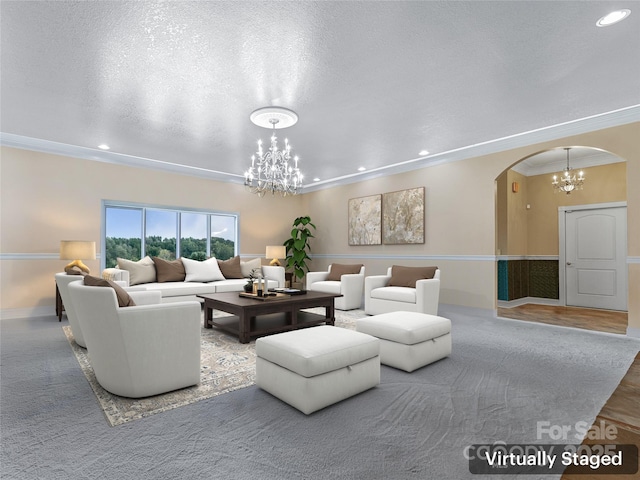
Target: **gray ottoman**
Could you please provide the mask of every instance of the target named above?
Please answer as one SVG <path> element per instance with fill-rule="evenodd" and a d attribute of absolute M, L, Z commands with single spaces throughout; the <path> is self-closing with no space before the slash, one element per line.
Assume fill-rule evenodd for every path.
<path fill-rule="evenodd" d="M 379 340 L 372 336 L 338 327 L 323 325 L 258 338 L 256 342 L 256 385 L 306 414 L 313 412 L 369 389 L 380 383 L 380 371 Z"/>
<path fill-rule="evenodd" d="M 410 372 L 450 355 L 452 349 L 451 330 L 451 320 L 442 317 L 416 312 L 399 311 L 369 317 L 357 320 L 357 331 L 371 335 L 380 339 L 380 363 Z"/>

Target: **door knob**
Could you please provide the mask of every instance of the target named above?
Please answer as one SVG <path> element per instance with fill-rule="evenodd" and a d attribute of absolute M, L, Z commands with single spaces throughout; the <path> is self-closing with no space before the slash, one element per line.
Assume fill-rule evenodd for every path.
<path fill-rule="evenodd" d="M 570 262 L 565 263 L 568 265 L 566 266 L 570 266 L 573 264 Z"/>

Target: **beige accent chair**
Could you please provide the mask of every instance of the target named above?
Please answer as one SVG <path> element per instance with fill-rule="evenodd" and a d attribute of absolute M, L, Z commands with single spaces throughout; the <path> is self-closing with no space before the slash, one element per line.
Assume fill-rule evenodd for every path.
<path fill-rule="evenodd" d="M 432 315 L 438 315 L 438 309 L 440 286 L 440 270 L 436 269 L 433 279 L 422 279 L 415 282 L 415 288 L 404 286 L 387 286 L 392 276 L 392 267 L 388 267 L 387 275 L 368 276 L 365 280 L 364 296 L 365 300 L 365 313 L 369 315 L 376 315 L 398 311 L 404 311 L 424 313 Z"/>
<path fill-rule="evenodd" d="M 84 285 L 83 281 L 69 283 L 69 292 L 72 304 L 80 324 L 92 366 L 99 384 L 109 392 L 124 397 L 137 398 L 155 395 L 197 384 L 200 380 L 200 304 L 196 301 L 172 303 L 160 303 L 160 292 L 134 292 L 155 297 L 155 304 L 119 307 L 114 288 Z"/>
<path fill-rule="evenodd" d="M 336 309 L 341 310 L 349 310 L 361 308 L 363 298 L 365 275 L 365 267 L 361 266 L 358 273 L 340 275 L 339 280 L 334 280 L 330 279 L 333 265 L 328 266 L 328 271 L 308 272 L 306 282 L 307 290 L 333 294 L 342 295 L 342 297 L 335 298 L 334 304 Z M 341 268 L 336 265 L 336 269 Z"/>

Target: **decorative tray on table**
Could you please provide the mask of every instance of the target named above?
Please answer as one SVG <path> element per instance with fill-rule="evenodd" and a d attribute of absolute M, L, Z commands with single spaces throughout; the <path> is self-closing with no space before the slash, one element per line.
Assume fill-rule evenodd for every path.
<path fill-rule="evenodd" d="M 305 290 L 296 289 L 292 288 L 273 288 L 275 289 L 270 289 L 269 292 L 283 293 L 289 295 L 302 295 L 307 293 L 307 291 Z"/>
<path fill-rule="evenodd" d="M 270 292 L 265 296 L 258 296 L 257 294 L 249 293 L 239 293 L 239 296 L 245 298 L 249 298 L 262 301 L 267 301 L 278 300 L 289 297 L 289 295 L 284 293 Z"/>

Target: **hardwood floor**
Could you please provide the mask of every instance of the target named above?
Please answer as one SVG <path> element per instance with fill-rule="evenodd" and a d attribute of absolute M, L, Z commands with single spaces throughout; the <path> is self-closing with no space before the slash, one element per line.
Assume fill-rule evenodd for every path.
<path fill-rule="evenodd" d="M 594 422 L 592 429 L 598 428 L 602 431 L 613 426 L 616 432 L 616 439 L 608 443 L 621 445 L 628 444 L 636 445 L 640 450 L 640 352 L 617 388 L 603 407 Z M 626 475 L 563 475 L 560 480 L 605 480 L 609 479 L 622 480 L 640 479 L 640 471 L 634 474 Z M 582 444 L 602 444 L 602 440 L 585 440 Z"/>
<path fill-rule="evenodd" d="M 629 444 L 636 445 L 640 450 L 640 352 L 616 389 L 605 404 L 596 418 L 592 427 L 593 431 L 601 431 L 607 428 L 615 427 L 616 438 L 609 443 L 618 444 Z M 628 323 L 628 314 L 624 312 L 591 309 L 571 307 L 528 304 L 511 308 L 498 308 L 498 317 L 501 317 L 599 331 L 625 335 Z M 640 471 L 630 475 L 572 475 L 564 474 L 560 480 L 605 480 L 614 478 L 618 480 L 640 479 Z M 586 440 L 582 444 L 601 444 L 602 440 Z"/>
<path fill-rule="evenodd" d="M 627 312 L 559 306 L 527 304 L 511 308 L 498 308 L 498 316 L 508 318 L 564 326 L 621 334 L 625 335 L 628 323 L 628 316 Z"/>

